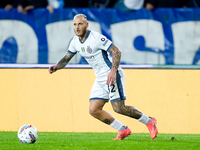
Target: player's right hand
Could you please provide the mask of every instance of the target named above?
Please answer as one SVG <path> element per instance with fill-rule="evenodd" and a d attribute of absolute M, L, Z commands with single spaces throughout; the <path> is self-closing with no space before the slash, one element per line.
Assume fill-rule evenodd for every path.
<path fill-rule="evenodd" d="M 57 71 L 57 65 L 53 65 L 55 66 L 50 66 L 48 72 L 49 70 L 50 75 L 51 74 Z"/>

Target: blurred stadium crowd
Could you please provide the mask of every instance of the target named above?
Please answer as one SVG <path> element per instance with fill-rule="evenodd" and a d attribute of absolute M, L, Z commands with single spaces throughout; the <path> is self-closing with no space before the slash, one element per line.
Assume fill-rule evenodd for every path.
<path fill-rule="evenodd" d="M 4 1 L 0 0 L 0 8 L 4 8 L 5 10 L 9 11 L 13 8 L 17 8 L 19 12 L 24 13 L 22 14 L 27 14 L 29 10 L 33 9 L 42 8 L 47 8 L 51 14 L 52 13 L 54 12 L 54 9 L 71 8 L 98 8 L 102 9 L 107 8 L 115 8 L 121 11 L 128 11 L 126 12 L 137 10 L 143 8 L 145 8 L 151 11 L 155 8 L 198 8 L 200 5 L 200 0 L 8 0 Z"/>

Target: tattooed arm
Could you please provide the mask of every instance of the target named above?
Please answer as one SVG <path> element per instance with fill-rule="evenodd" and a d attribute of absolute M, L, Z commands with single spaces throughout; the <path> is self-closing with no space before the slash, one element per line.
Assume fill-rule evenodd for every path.
<path fill-rule="evenodd" d="M 64 68 L 72 58 L 75 54 L 72 54 L 68 52 L 66 54 L 56 65 L 49 67 L 49 73 L 51 74 L 55 72 L 60 69 Z"/>
<path fill-rule="evenodd" d="M 114 82 L 116 78 L 116 71 L 117 71 L 120 64 L 121 54 L 120 50 L 115 46 L 114 45 L 110 48 L 109 52 L 112 53 L 112 66 L 111 71 L 108 76 L 107 81 L 107 83 L 105 84 L 109 85 L 113 85 Z"/>

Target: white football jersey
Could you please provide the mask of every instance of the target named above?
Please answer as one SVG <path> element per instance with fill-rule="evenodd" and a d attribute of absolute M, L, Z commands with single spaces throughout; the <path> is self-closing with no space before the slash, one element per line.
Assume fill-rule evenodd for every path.
<path fill-rule="evenodd" d="M 68 48 L 68 52 L 75 54 L 78 52 L 79 54 L 85 58 L 85 59 L 91 66 L 94 70 L 97 78 L 95 79 L 98 81 L 102 81 L 107 79 L 107 76 L 110 72 L 110 70 L 112 66 L 112 58 L 110 57 L 108 52 L 111 47 L 112 47 L 113 43 L 103 35 L 97 32 L 88 30 L 88 32 L 84 41 L 82 43 L 78 36 L 74 36 L 70 43 Z M 120 67 L 117 69 L 121 71 L 119 72 L 123 72 L 121 68 L 122 67 Z"/>

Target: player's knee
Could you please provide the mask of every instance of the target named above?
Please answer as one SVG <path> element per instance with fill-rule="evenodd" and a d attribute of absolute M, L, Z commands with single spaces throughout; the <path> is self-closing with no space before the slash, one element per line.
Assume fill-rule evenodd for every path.
<path fill-rule="evenodd" d="M 89 112 L 89 114 L 93 116 L 94 112 L 90 107 Z"/>
<path fill-rule="evenodd" d="M 89 110 L 89 114 L 94 117 L 96 117 L 98 115 L 99 111 L 100 110 L 96 109 L 90 108 Z"/>

